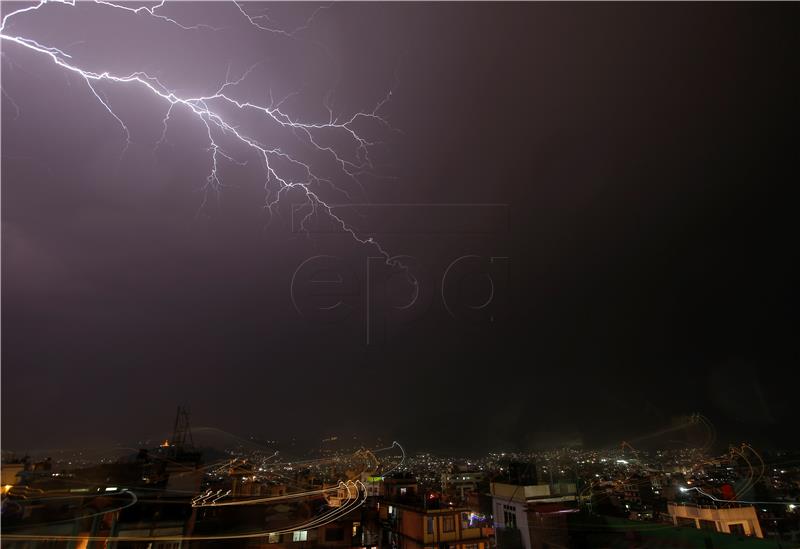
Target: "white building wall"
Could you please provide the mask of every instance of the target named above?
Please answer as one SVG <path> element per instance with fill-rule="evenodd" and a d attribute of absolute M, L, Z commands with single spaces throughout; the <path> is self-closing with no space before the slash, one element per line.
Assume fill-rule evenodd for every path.
<path fill-rule="evenodd" d="M 513 507 L 514 511 L 517 529 L 520 531 L 522 543 L 524 549 L 531 549 L 530 531 L 528 525 L 526 508 L 526 504 L 502 498 L 493 498 L 494 519 L 495 527 L 506 528 L 505 517 L 506 507 Z"/>

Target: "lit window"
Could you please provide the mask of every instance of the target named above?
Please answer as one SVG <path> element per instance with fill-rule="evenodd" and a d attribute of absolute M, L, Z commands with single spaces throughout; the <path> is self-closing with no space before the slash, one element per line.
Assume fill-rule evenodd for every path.
<path fill-rule="evenodd" d="M 279 543 L 280 541 L 280 534 L 278 533 L 269 533 L 268 543 Z"/>
<path fill-rule="evenodd" d="M 307 541 L 307 532 L 308 531 L 305 530 L 301 531 L 294 531 L 293 533 L 293 537 L 292 541 L 294 542 L 303 541 Z"/>

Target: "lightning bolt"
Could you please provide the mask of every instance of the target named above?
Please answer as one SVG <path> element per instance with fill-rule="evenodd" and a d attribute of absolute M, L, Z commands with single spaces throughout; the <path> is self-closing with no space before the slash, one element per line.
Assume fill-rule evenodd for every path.
<path fill-rule="evenodd" d="M 244 8 L 239 0 L 232 0 L 240 12 L 249 22 L 253 26 L 259 29 L 287 36 L 292 37 L 300 32 L 309 28 L 313 21 L 320 12 L 332 6 L 332 4 L 323 5 L 317 8 L 306 21 L 304 24 L 291 31 L 287 31 L 273 25 L 268 13 L 264 13 L 257 15 L 250 15 Z"/>
<path fill-rule="evenodd" d="M 209 171 L 205 179 L 202 209 L 210 192 L 219 193 L 224 186 L 221 173 L 224 161 L 243 165 L 222 145 L 229 140 L 257 157 L 263 167 L 266 210 L 272 215 L 283 197 L 292 191 L 299 191 L 310 211 L 301 219 L 300 228 L 308 233 L 308 223 L 319 216 L 325 215 L 358 244 L 370 247 L 384 257 L 389 264 L 397 265 L 386 250 L 372 237 L 363 235 L 334 212 L 334 207 L 321 196 L 321 190 L 329 188 L 351 199 L 348 191 L 333 181 L 333 176 L 326 177 L 315 172 L 310 162 L 284 151 L 280 146 L 265 143 L 240 129 L 225 113 L 226 109 L 276 125 L 295 138 L 300 139 L 316 153 L 322 153 L 332 160 L 338 172 L 335 177 L 344 177 L 363 191 L 361 176 L 375 173 L 370 152 L 377 143 L 366 137 L 355 128 L 364 122 L 385 131 L 395 131 L 380 111 L 392 96 L 391 90 L 370 110 L 360 111 L 346 118 L 337 118 L 330 103 L 330 93 L 323 102 L 329 114 L 328 119 L 320 122 L 308 122 L 292 116 L 282 109 L 288 96 L 276 103 L 270 89 L 268 105 L 237 99 L 232 92 L 256 69 L 255 64 L 237 78 L 231 78 L 229 69 L 224 82 L 214 93 L 203 95 L 188 95 L 170 87 L 159 79 L 143 71 L 119 73 L 109 68 L 94 70 L 81 66 L 69 53 L 13 31 L 14 21 L 34 14 L 52 3 L 76 9 L 76 0 L 40 0 L 34 4 L 14 10 L 3 16 L 0 26 L 0 43 L 14 44 L 50 60 L 55 66 L 82 79 L 98 103 L 118 124 L 124 137 L 123 156 L 131 144 L 131 133 L 124 119 L 116 113 L 111 103 L 97 85 L 104 84 L 133 87 L 160 100 L 165 108 L 160 139 L 155 144 L 155 149 L 166 141 L 170 119 L 176 110 L 182 110 L 197 120 L 208 144 Z M 221 28 L 205 24 L 187 25 L 161 13 L 165 0 L 153 6 L 132 7 L 107 0 L 92 0 L 91 4 L 118 11 L 131 18 L 149 18 L 187 32 L 217 31 Z M 291 38 L 309 27 L 319 12 L 330 5 L 323 6 L 314 11 L 305 24 L 291 31 L 276 29 L 267 15 L 253 15 L 237 0 L 231 2 L 241 15 L 243 23 L 261 30 Z M 351 144 L 350 157 L 333 145 L 325 145 L 319 135 L 324 132 L 334 134 Z"/>

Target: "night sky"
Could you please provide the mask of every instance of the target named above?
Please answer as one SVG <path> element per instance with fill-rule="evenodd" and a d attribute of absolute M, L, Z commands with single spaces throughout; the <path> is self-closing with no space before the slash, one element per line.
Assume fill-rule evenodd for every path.
<path fill-rule="evenodd" d="M 798 394 L 796 194 L 798 5 L 788 4 L 633 4 L 343 3 L 316 11 L 316 4 L 268 5 L 274 25 L 290 30 L 311 23 L 290 36 L 254 28 L 231 3 L 169 3 L 163 12 L 187 25 L 206 24 L 220 29 L 185 30 L 156 19 L 97 5 L 53 6 L 21 16 L 7 29 L 63 49 L 84 69 L 150 73 L 189 96 L 209 93 L 258 63 L 236 90 L 238 97 L 262 104 L 291 94 L 283 108 L 302 119 L 328 121 L 327 103 L 339 117 L 371 110 L 392 91 L 380 112 L 395 129 L 365 123 L 375 169 L 358 183 L 339 178 L 346 195 L 321 182 L 317 192 L 332 204 L 360 204 L 340 214 L 393 255 L 414 256 L 405 262 L 420 282 L 413 307 L 398 310 L 412 292 L 402 272 L 387 281 L 375 247 L 361 244 L 319 219 L 305 234 L 299 227 L 304 197 L 288 192 L 271 216 L 266 212 L 263 167 L 247 148 L 230 143 L 225 150 L 239 163 L 221 162 L 222 191 L 203 191 L 210 160 L 204 128 L 177 110 L 159 147 L 165 106 L 139 87 L 105 83 L 98 86 L 132 134 L 128 150 L 121 127 L 79 78 L 54 65 L 49 58 L 2 40 L 2 444 L 4 450 L 113 445 L 168 433 L 177 403 L 189 403 L 194 426 L 214 426 L 240 435 L 314 440 L 333 434 L 401 439 L 410 449 L 476 451 L 581 442 L 592 447 L 640 438 L 690 413 L 703 413 L 715 423 L 722 443 L 748 441 L 767 447 L 796 447 Z M 325 267 L 316 280 L 339 280 L 320 291 L 342 295 L 309 296 L 297 270 L 306 260 Z M 297 136 L 266 129 L 260 137 L 301 156 L 309 150 Z M 321 171 L 336 171 L 319 155 L 311 155 Z M 247 13 L 261 13 L 266 5 L 246 3 Z M 23 5 L 3 2 L 3 13 Z M 495 290 L 489 300 L 487 267 Z"/>

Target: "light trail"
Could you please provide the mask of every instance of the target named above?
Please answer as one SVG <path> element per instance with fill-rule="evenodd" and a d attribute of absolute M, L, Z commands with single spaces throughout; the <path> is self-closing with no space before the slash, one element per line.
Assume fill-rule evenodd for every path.
<path fill-rule="evenodd" d="M 27 528 L 39 526 L 47 526 L 59 524 L 67 524 L 73 522 L 104 515 L 108 513 L 112 513 L 124 510 L 135 505 L 139 502 L 139 498 L 134 493 L 129 490 L 124 489 L 119 491 L 111 493 L 97 493 L 93 497 L 111 497 L 119 495 L 127 495 L 131 497 L 130 501 L 123 505 L 106 509 L 93 513 L 78 516 L 67 519 L 39 523 L 27 524 L 24 526 Z M 36 498 L 37 501 L 42 500 L 75 499 L 86 496 L 79 494 L 74 494 L 70 496 L 63 496 L 40 498 Z M 4 537 L 10 537 L 4 534 Z"/>
<path fill-rule="evenodd" d="M 336 491 L 346 483 L 340 481 L 338 485 L 325 489 L 313 490 L 309 491 L 286 494 L 279 496 L 272 496 L 268 497 L 243 500 L 237 500 L 219 503 L 203 503 L 205 502 L 192 503 L 192 507 L 216 507 L 260 504 L 307 497 L 314 495 L 319 495 L 331 492 Z"/>
<path fill-rule="evenodd" d="M 717 438 L 716 429 L 711 421 L 704 414 L 697 413 L 692 416 L 696 420 L 694 421 L 699 421 L 706 429 L 708 438 L 706 444 L 703 445 L 703 451 L 708 452 L 712 450 Z"/>
<path fill-rule="evenodd" d="M 263 498 L 219 502 L 220 499 L 230 494 L 230 490 L 207 491 L 192 498 L 189 504 L 196 508 L 226 507 L 243 505 L 266 504 L 325 495 L 334 491 L 346 491 L 346 497 L 340 505 L 306 522 L 278 530 L 251 532 L 235 534 L 180 536 L 99 536 L 28 534 L 5 533 L 4 539 L 19 541 L 49 540 L 58 541 L 199 541 L 242 539 L 266 537 L 272 534 L 282 534 L 319 527 L 336 520 L 364 504 L 367 498 L 367 488 L 360 479 L 343 481 L 332 487 Z M 375 452 L 387 451 L 399 447 L 402 453 L 401 465 L 405 458 L 405 450 L 396 440 L 390 447 L 380 449 Z M 126 488 L 112 494 L 129 493 L 135 500 L 117 510 L 126 508 L 141 500 Z M 70 522 L 95 516 L 94 514 L 57 522 Z M 83 497 L 79 493 L 66 498 Z M 50 522 L 41 525 L 56 523 Z M 317 462 L 321 460 L 308 460 Z"/>
<path fill-rule="evenodd" d="M 374 453 L 391 450 L 396 447 L 400 449 L 402 454 L 400 462 L 387 471 L 380 474 L 383 476 L 385 476 L 396 470 L 401 467 L 404 463 L 406 458 L 406 454 L 404 449 L 400 443 L 396 441 L 393 441 L 392 445 L 388 447 L 380 449 L 374 451 Z"/>
<path fill-rule="evenodd" d="M 333 521 L 363 504 L 366 500 L 366 491 L 363 483 L 348 481 L 346 485 L 348 496 L 347 503 L 340 508 L 336 508 L 311 521 L 284 529 L 271 531 L 263 531 L 239 534 L 188 536 L 91 536 L 12 534 L 4 534 L 4 539 L 18 541 L 48 540 L 57 541 L 77 541 L 81 540 L 92 541 L 205 541 L 217 540 L 248 539 L 263 537 L 267 537 L 271 534 L 282 534 L 322 526 Z M 356 490 L 355 498 L 350 490 Z"/>
<path fill-rule="evenodd" d="M 223 161 L 238 162 L 222 146 L 223 138 L 231 140 L 243 149 L 255 154 L 262 164 L 265 190 L 265 209 L 271 214 L 284 196 L 293 190 L 301 193 L 310 211 L 300 221 L 300 229 L 307 231 L 308 222 L 321 215 L 326 216 L 357 243 L 371 248 L 392 265 L 399 265 L 381 245 L 371 237 L 362 235 L 333 211 L 332 207 L 320 194 L 320 188 L 330 188 L 349 197 L 349 193 L 334 182 L 333 178 L 316 173 L 309 162 L 284 151 L 280 144 L 267 145 L 242 130 L 223 113 L 225 108 L 233 108 L 237 113 L 258 118 L 285 130 L 288 138 L 301 140 L 316 153 L 322 153 L 335 163 L 340 175 L 362 188 L 360 177 L 375 170 L 369 153 L 377 143 L 357 131 L 356 124 L 369 123 L 384 130 L 392 130 L 388 120 L 379 113 L 392 96 L 391 90 L 369 110 L 359 111 L 340 120 L 326 102 L 330 117 L 326 122 L 307 122 L 294 118 L 282 110 L 281 103 L 267 105 L 235 99 L 227 92 L 248 77 L 249 70 L 235 81 L 229 78 L 212 94 L 188 95 L 169 87 L 159 79 L 143 71 L 119 73 L 110 68 L 91 70 L 80 66 L 69 53 L 31 38 L 9 31 L 12 22 L 24 16 L 30 17 L 47 6 L 56 5 L 73 9 L 93 4 L 114 10 L 131 17 L 147 17 L 176 28 L 181 32 L 216 28 L 209 25 L 188 26 L 157 12 L 166 4 L 164 0 L 155 6 L 135 8 L 105 0 L 77 4 L 76 0 L 40 0 L 35 4 L 14 10 L 3 16 L 0 31 L 2 43 L 13 44 L 50 60 L 55 66 L 81 78 L 100 105 L 119 125 L 124 137 L 123 156 L 131 143 L 131 133 L 125 122 L 99 90 L 96 84 L 105 83 L 137 89 L 160 101 L 165 109 L 161 142 L 165 138 L 173 109 L 179 109 L 191 115 L 201 126 L 201 131 L 208 143 L 209 169 L 203 188 L 204 198 L 201 208 L 205 206 L 209 192 L 219 193 L 223 187 L 221 172 Z M 323 144 L 319 136 L 320 132 L 332 132 L 349 142 L 351 159 L 331 145 Z M 235 6 L 250 25 L 262 30 L 291 36 L 300 29 L 287 33 L 259 24 L 260 16 L 250 16 L 237 1 Z M 304 175 L 298 177 L 277 166 L 282 162 Z M 306 28 L 321 9 L 314 12 L 304 28 Z"/>
<path fill-rule="evenodd" d="M 706 492 L 698 487 L 692 487 L 688 488 L 681 488 L 680 491 L 684 493 L 695 491 L 704 496 L 716 502 L 723 503 L 734 503 L 756 505 L 784 505 L 784 506 L 800 504 L 800 501 L 758 501 L 736 500 L 727 500 L 718 498 Z"/>
<path fill-rule="evenodd" d="M 757 478 L 751 482 L 747 489 L 748 491 L 758 484 L 764 476 L 766 469 L 766 465 L 763 459 L 759 453 L 751 446 L 749 444 L 743 443 L 741 452 L 744 456 L 744 450 L 747 449 L 752 453 L 759 459 L 760 465 L 760 470 Z"/>
<path fill-rule="evenodd" d="M 732 447 L 730 449 L 730 459 L 733 460 L 733 456 L 736 455 L 740 456 L 747 464 L 749 469 L 748 477 L 743 486 L 738 489 L 739 493 L 744 494 L 748 493 L 763 477 L 766 467 L 764 462 L 760 455 L 750 445 L 743 443 L 739 449 Z M 745 450 L 748 450 L 754 454 L 760 460 L 761 466 L 760 472 L 757 479 L 755 476 L 755 469 L 752 463 L 745 454 Z"/>

